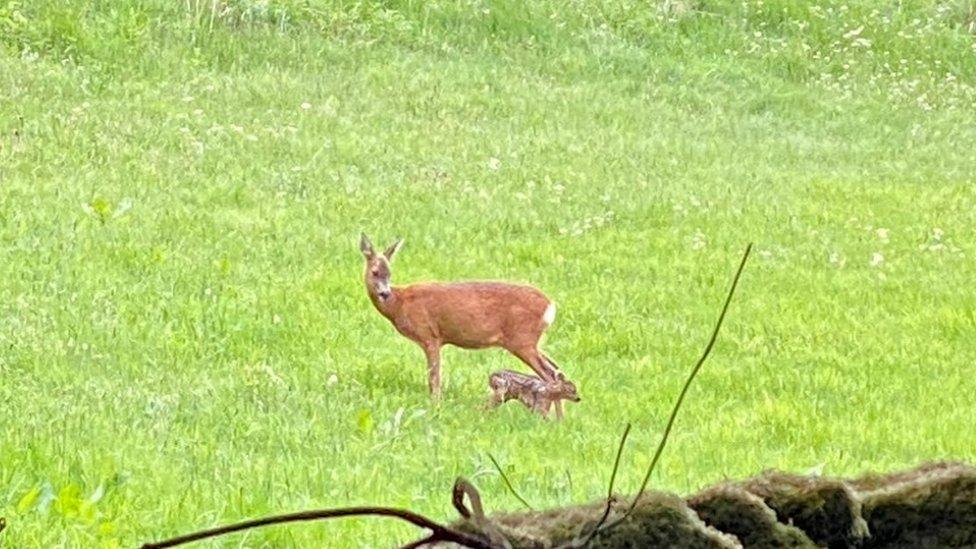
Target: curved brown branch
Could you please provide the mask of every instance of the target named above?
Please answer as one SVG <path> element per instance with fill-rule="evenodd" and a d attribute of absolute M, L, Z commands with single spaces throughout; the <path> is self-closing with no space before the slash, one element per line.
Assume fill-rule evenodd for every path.
<path fill-rule="evenodd" d="M 407 544 L 400 547 L 399 549 L 415 549 L 429 545 L 438 541 L 436 535 L 432 534 L 426 537 Z"/>
<path fill-rule="evenodd" d="M 392 517 L 431 531 L 431 535 L 422 541 L 429 543 L 441 541 L 452 542 L 473 549 L 494 549 L 490 544 L 476 537 L 451 529 L 421 515 L 406 510 L 383 507 L 348 507 L 350 508 L 329 509 L 305 511 L 256 519 L 211 529 L 204 530 L 154 543 L 147 543 L 142 546 L 143 549 L 152 549 L 172 547 L 200 540 L 236 532 L 270 525 L 304 521 L 321 520 L 354 516 L 377 516 Z M 419 547 L 415 543 L 407 546 Z"/>
<path fill-rule="evenodd" d="M 462 477 L 457 477 L 452 492 L 452 502 L 461 516 L 472 521 L 479 531 L 487 537 L 491 546 L 501 548 L 510 549 L 511 545 L 505 536 L 485 515 L 480 495 L 475 487 Z M 472 505 L 470 511 L 464 504 L 465 494 Z"/>

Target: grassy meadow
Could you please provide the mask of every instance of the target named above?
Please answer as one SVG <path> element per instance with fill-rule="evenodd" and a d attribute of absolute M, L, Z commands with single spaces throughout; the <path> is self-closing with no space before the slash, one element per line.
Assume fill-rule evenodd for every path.
<path fill-rule="evenodd" d="M 493 453 L 524 497 L 540 508 L 600 498 L 623 425 L 635 424 L 617 483 L 622 494 L 635 491 L 684 378 L 705 344 L 740 255 L 749 240 L 756 245 L 715 350 L 690 393 L 651 486 L 686 494 L 722 478 L 752 475 L 765 468 L 842 475 L 907 466 L 929 459 L 976 459 L 976 34 L 976 8 L 971 1 L 611 0 L 388 0 L 380 2 L 329 0 L 0 0 L 0 513 L 8 522 L 0 547 L 124 547 L 213 525 L 285 511 L 366 503 L 406 507 L 439 519 L 453 518 L 449 490 L 456 475 L 474 480 L 491 511 L 519 509 L 487 457 Z M 406 238 L 393 267 L 394 284 L 440 279 L 501 279 L 535 283 L 559 305 L 543 346 L 579 386 L 583 402 L 569 405 L 565 422 L 543 422 L 514 403 L 485 414 L 488 373 L 523 366 L 503 351 L 444 350 L 444 400 L 435 406 L 427 396 L 424 355 L 371 307 L 362 284 L 361 230 L 380 246 Z M 419 530 L 380 518 L 251 530 L 201 547 L 389 547 L 421 536 Z"/>

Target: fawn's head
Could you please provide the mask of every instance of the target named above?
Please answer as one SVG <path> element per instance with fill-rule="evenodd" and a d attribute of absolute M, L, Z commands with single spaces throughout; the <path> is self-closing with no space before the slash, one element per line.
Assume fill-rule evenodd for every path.
<path fill-rule="evenodd" d="M 567 379 L 562 372 L 557 372 L 555 384 L 555 394 L 559 396 L 559 398 L 575 402 L 580 402 L 581 399 L 575 384 Z"/>
<path fill-rule="evenodd" d="M 391 285 L 391 273 L 390 262 L 403 243 L 403 239 L 398 239 L 382 253 L 375 252 L 372 244 L 365 234 L 361 234 L 360 248 L 366 260 L 365 281 L 368 292 L 383 301 L 389 298 L 392 292 Z"/>

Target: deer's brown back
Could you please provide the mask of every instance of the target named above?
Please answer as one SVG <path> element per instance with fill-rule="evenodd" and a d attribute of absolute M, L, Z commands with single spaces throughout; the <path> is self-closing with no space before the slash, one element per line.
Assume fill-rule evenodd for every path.
<path fill-rule="evenodd" d="M 522 339 L 536 342 L 548 325 L 542 319 L 550 302 L 542 292 L 529 286 L 490 282 L 466 282 L 447 284 L 438 283 L 416 284 L 396 289 L 400 317 L 406 326 L 408 338 L 432 339 L 466 348 L 480 348 L 501 345 L 520 344 Z"/>

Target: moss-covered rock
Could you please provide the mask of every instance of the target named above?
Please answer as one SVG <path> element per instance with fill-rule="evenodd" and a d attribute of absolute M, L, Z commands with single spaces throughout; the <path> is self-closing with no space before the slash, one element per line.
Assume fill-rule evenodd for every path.
<path fill-rule="evenodd" d="M 976 547 L 976 468 L 967 465 L 943 463 L 897 475 L 892 475 L 878 482 L 859 484 L 873 489 L 863 493 L 863 512 L 872 534 L 865 547 L 878 548 Z"/>
<path fill-rule="evenodd" d="M 842 480 L 813 476 L 800 476 L 774 471 L 768 471 L 755 478 L 744 482 L 740 486 L 759 497 L 775 511 L 779 520 L 798 527 L 817 545 L 834 549 L 853 548 L 861 546 L 868 535 L 868 528 L 861 514 L 861 503 L 855 492 Z"/>
<path fill-rule="evenodd" d="M 622 523 L 594 539 L 591 548 L 662 547 L 690 549 L 729 549 L 742 547 L 736 539 L 706 525 L 687 505 L 684 500 L 674 495 L 656 492 L 649 492 L 644 495 L 632 514 Z M 590 504 L 536 512 L 498 514 L 491 517 L 492 525 L 507 538 L 513 549 L 538 549 L 555 547 L 573 540 L 590 531 L 603 512 L 604 501 Z M 452 526 L 470 533 L 480 533 L 478 528 L 467 520 Z M 623 504 L 619 504 L 611 515 L 611 520 L 622 512 Z"/>
<path fill-rule="evenodd" d="M 875 474 L 869 473 L 848 481 L 849 486 L 857 492 L 863 493 L 872 491 L 935 474 L 949 474 L 964 473 L 974 470 L 973 466 L 963 462 L 955 461 L 936 461 L 924 463 L 912 469 L 884 474 Z"/>
<path fill-rule="evenodd" d="M 753 479 L 717 485 L 685 500 L 671 494 L 647 492 L 633 514 L 619 526 L 594 539 L 591 548 L 669 547 L 680 548 L 854 548 L 976 547 L 976 468 L 960 462 L 936 462 L 922 465 L 916 469 L 884 475 L 866 475 L 853 480 L 800 476 L 770 470 Z M 572 542 L 591 530 L 605 508 L 602 502 L 536 512 L 504 513 L 491 516 L 487 527 L 499 547 L 551 549 Z M 484 529 L 462 520 L 453 527 L 488 538 Z M 620 517 L 625 504 L 615 504 L 609 520 Z"/>
<path fill-rule="evenodd" d="M 688 500 L 689 505 L 705 523 L 722 532 L 733 535 L 737 538 L 744 548 L 806 548 L 813 549 L 818 546 L 801 530 L 793 526 L 779 522 L 775 512 L 759 497 L 737 486 L 727 484 L 710 488 Z"/>

